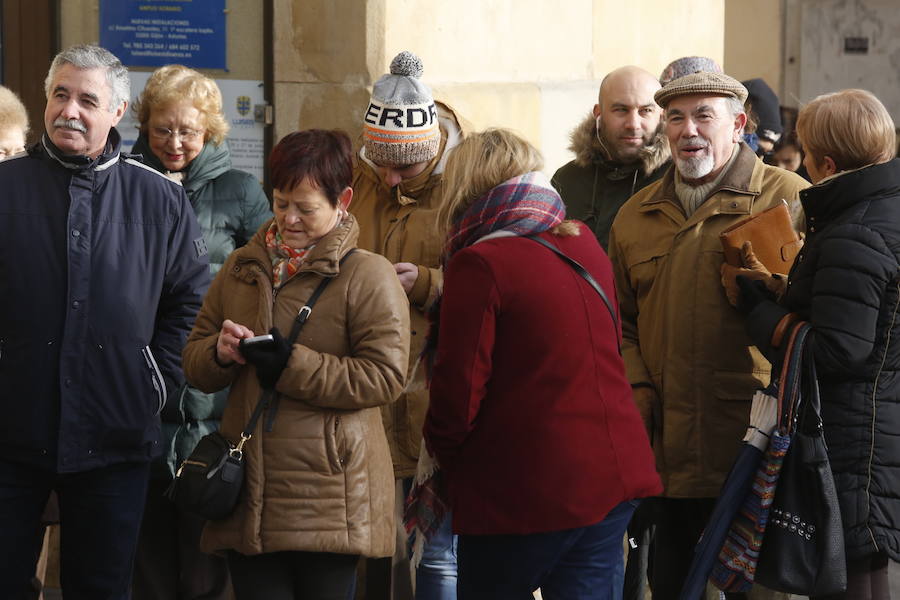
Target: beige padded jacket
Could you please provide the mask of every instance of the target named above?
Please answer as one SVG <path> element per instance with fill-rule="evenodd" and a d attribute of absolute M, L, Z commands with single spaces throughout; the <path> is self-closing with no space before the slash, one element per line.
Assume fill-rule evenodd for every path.
<path fill-rule="evenodd" d="M 235 512 L 226 519 L 206 525 L 201 544 L 205 551 L 235 550 L 247 555 L 290 550 L 355 554 L 370 557 L 392 556 L 394 549 L 394 488 L 390 455 L 380 416 L 380 407 L 391 403 L 404 388 L 408 358 L 409 328 L 407 299 L 389 262 L 382 257 L 359 249 L 339 267 L 339 259 L 357 245 L 358 225 L 350 215 L 312 249 L 300 271 L 273 296 L 271 263 L 264 245 L 265 224 L 247 246 L 234 252 L 214 279 L 182 356 L 187 381 L 207 393 L 232 385 L 221 426 L 222 433 L 233 442 L 238 439 L 261 393 L 253 366 L 220 367 L 213 358 L 221 323 L 227 318 L 264 334 L 273 324 L 288 336 L 295 316 L 323 277 L 335 277 L 319 299 L 294 347 L 287 366 L 275 387 L 280 396 L 271 431 L 265 430 L 271 414 L 264 413 L 246 447 L 246 481 Z"/>

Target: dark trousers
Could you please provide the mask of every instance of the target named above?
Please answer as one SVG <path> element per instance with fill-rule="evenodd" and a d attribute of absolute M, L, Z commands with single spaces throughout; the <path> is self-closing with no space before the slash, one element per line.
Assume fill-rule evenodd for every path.
<path fill-rule="evenodd" d="M 623 589 L 623 600 L 644 600 L 646 596 L 648 576 L 651 568 L 651 555 L 652 541 L 655 530 L 653 510 L 655 506 L 652 499 L 644 499 L 635 511 L 627 528 L 628 544 L 628 553 L 625 570 Z"/>
<path fill-rule="evenodd" d="M 149 468 L 147 463 L 120 464 L 80 473 L 62 475 L 0 460 L 0 531 L 2 535 L 0 546 L 0 580 L 5 598 L 16 600 L 27 596 L 35 568 L 35 558 L 40 550 L 40 540 L 36 534 L 40 527 L 42 514 L 51 490 L 56 490 L 59 498 L 61 528 L 61 585 L 66 600 L 124 600 L 128 599 L 135 550 L 146 493 Z"/>
<path fill-rule="evenodd" d="M 228 554 L 228 561 L 231 572 L 233 589 L 237 600 L 347 600 L 352 595 L 359 555 L 307 552 L 278 552 L 247 556 L 231 550 Z"/>
<path fill-rule="evenodd" d="M 637 501 L 619 503 L 600 523 L 584 527 L 560 531 L 522 535 L 460 535 L 458 546 L 458 599 L 463 600 L 530 600 L 535 589 L 540 588 L 544 600 L 621 600 L 624 569 L 622 539 Z"/>
<path fill-rule="evenodd" d="M 677 600 L 683 586 L 692 562 L 696 545 L 715 505 L 716 498 L 679 499 L 671 498 L 653 498 L 654 516 L 656 523 L 650 579 L 653 600 Z M 747 595 L 740 593 L 728 593 L 724 596 L 730 600 L 742 600 Z"/>
<path fill-rule="evenodd" d="M 203 553 L 200 549 L 200 537 L 206 520 L 180 510 L 163 494 L 169 482 L 154 478 L 149 483 L 147 498 L 136 555 L 132 593 L 132 600 L 225 600 L 230 597 L 230 579 L 227 560 L 221 556 Z"/>
<path fill-rule="evenodd" d="M 862 559 L 847 562 L 847 588 L 845 592 L 827 596 L 812 597 L 811 600 L 890 600 L 890 594 L 888 572 L 888 556 L 882 553 L 873 555 Z"/>

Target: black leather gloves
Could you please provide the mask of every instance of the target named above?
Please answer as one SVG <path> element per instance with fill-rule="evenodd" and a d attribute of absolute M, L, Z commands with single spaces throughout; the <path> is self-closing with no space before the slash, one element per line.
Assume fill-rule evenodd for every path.
<path fill-rule="evenodd" d="M 269 332 L 274 338 L 271 343 L 246 345 L 242 344 L 240 350 L 246 361 L 256 367 L 257 377 L 263 389 L 273 389 L 287 363 L 291 353 L 291 346 L 274 326 Z"/>
<path fill-rule="evenodd" d="M 743 314 L 749 314 L 760 302 L 769 301 L 775 302 L 776 298 L 775 294 L 767 288 L 764 281 L 757 279 L 753 279 L 739 274 L 735 279 L 739 289 L 739 295 L 736 308 Z"/>

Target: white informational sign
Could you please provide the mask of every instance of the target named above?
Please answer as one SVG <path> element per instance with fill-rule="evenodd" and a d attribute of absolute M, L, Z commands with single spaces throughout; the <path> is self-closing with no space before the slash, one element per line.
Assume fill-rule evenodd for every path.
<path fill-rule="evenodd" d="M 223 106 L 226 118 L 230 126 L 227 142 L 230 150 L 233 167 L 248 172 L 262 182 L 264 166 L 264 125 L 253 120 L 253 105 L 264 103 L 263 81 L 220 79 L 216 81 L 223 95 Z M 140 94 L 150 76 L 150 72 L 130 72 L 132 96 L 128 111 L 117 127 L 123 139 L 122 149 L 126 152 L 130 152 L 138 137 L 138 123 L 132 110 L 135 101 Z"/>

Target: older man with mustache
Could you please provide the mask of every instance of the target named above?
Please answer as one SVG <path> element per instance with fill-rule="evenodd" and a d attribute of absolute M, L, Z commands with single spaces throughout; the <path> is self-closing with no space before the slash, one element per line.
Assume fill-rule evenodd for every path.
<path fill-rule="evenodd" d="M 23 598 L 29 585 L 40 540 L 36 535 L 42 511 L 52 490 L 58 494 L 62 527 L 61 556 L 63 593 L 67 599 L 128 599 L 132 565 L 146 492 L 150 460 L 161 452 L 159 413 L 183 380 L 179 356 L 209 282 L 206 247 L 182 186 L 119 152 L 121 139 L 115 128 L 127 108 L 129 73 L 115 56 L 98 46 L 75 46 L 56 55 L 46 79 L 45 136 L 27 152 L 0 163 L 0 188 L 3 192 L 0 226 L 0 277 L 6 292 L 0 296 L 0 458 L 0 576 L 5 598 Z"/>
<path fill-rule="evenodd" d="M 665 489 L 662 497 L 655 499 L 657 525 L 650 581 L 654 600 L 677 598 L 691 562 L 693 550 L 741 442 L 749 417 L 750 401 L 755 389 L 768 383 L 770 366 L 747 337 L 741 316 L 728 302 L 719 282 L 723 258 L 719 234 L 729 226 L 786 200 L 799 214 L 799 191 L 808 185 L 800 176 L 763 164 L 742 140 L 746 116 L 742 107 L 748 91 L 735 79 L 721 73 L 693 73 L 669 82 L 654 95 L 664 112 L 666 133 L 674 163 L 660 180 L 641 190 L 624 205 L 613 223 L 609 244 L 623 324 L 623 353 L 634 396 L 649 432 Z"/>

